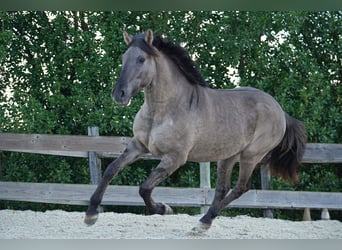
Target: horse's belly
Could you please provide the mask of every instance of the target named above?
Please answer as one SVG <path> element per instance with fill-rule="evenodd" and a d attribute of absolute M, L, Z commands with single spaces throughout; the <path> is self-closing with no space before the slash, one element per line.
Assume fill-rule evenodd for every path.
<path fill-rule="evenodd" d="M 226 159 L 240 152 L 243 147 L 242 145 L 229 145 L 229 144 L 228 140 L 226 143 L 217 143 L 212 145 L 208 144 L 199 145 L 199 144 L 195 145 L 190 151 L 188 155 L 188 161 L 199 162 L 203 162 L 216 161 Z"/>

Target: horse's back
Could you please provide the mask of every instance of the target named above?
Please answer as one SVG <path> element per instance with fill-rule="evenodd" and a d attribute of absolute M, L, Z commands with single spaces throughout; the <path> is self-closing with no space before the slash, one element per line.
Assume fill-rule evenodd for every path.
<path fill-rule="evenodd" d="M 218 90 L 214 89 L 205 89 L 206 95 L 206 103 L 202 104 L 210 108 L 214 108 L 211 106 L 221 107 L 228 112 L 240 112 L 241 116 L 254 112 L 257 113 L 259 112 L 264 113 L 279 113 L 283 116 L 283 111 L 281 107 L 277 101 L 273 97 L 267 93 L 261 90 L 251 87 L 236 87 L 238 88 Z M 265 106 L 267 110 L 264 110 Z"/>
<path fill-rule="evenodd" d="M 231 113 L 233 108 L 235 110 L 240 111 L 242 116 L 251 112 L 267 114 L 274 114 L 276 117 L 278 113 L 283 117 L 283 111 L 281 107 L 277 101 L 273 97 L 267 93 L 259 89 L 251 87 L 238 87 L 233 89 L 219 90 L 210 89 L 209 94 L 211 100 L 209 102 L 215 105 L 222 105 Z"/>

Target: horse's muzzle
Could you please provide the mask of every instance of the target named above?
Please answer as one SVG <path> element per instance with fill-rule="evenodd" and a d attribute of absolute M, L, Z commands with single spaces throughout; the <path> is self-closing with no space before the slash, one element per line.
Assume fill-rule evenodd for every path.
<path fill-rule="evenodd" d="M 117 103 L 124 106 L 128 106 L 130 103 L 131 99 L 131 95 L 127 94 L 128 93 L 124 90 L 116 87 L 117 88 L 114 88 L 112 95 L 112 97 L 116 103 Z"/>

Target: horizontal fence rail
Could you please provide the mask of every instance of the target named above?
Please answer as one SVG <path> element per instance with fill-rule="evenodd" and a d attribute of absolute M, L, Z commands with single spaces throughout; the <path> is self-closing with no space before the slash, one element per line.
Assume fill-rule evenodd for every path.
<path fill-rule="evenodd" d="M 121 154 L 130 141 L 131 137 L 98 136 L 96 131 L 91 131 L 90 136 L 78 135 L 17 134 L 13 133 L 0 133 L 0 151 L 7 151 L 89 158 L 89 162 L 96 162 L 101 158 L 115 158 Z M 342 210 L 342 193 L 336 192 L 313 192 L 291 191 L 257 190 L 250 190 L 238 199 L 232 202 L 228 207 L 258 208 L 276 208 L 293 209 L 312 208 L 316 209 L 325 208 Z M 12 200 L 33 202 L 80 205 L 88 205 L 89 198 L 95 189 L 95 185 L 83 184 L 27 183 L 9 182 L 0 182 L 0 200 Z M 210 188 L 208 181 L 199 188 L 178 188 L 156 187 L 153 193 L 153 197 L 174 206 L 182 206 L 201 207 L 210 205 L 214 195 L 214 189 Z M 331 144 L 307 143 L 302 163 L 342 163 L 342 144 Z M 144 206 L 143 201 L 138 194 L 138 186 L 116 186 L 110 185 L 103 198 L 102 205 L 125 205 Z M 159 158 L 146 153 L 141 159 L 157 159 Z M 99 175 L 91 176 L 91 183 L 96 185 Z M 209 165 L 202 164 L 201 169 L 204 173 L 208 172 Z M 261 167 L 262 171 L 269 175 L 267 168 Z"/>
<path fill-rule="evenodd" d="M 120 154 L 131 139 L 128 137 L 120 137 L 98 136 L 70 135 L 58 135 L 36 134 L 26 134 L 4 133 L 0 133 L 0 150 L 7 151 L 31 153 L 66 156 L 79 157 L 88 157 L 88 152 L 94 151 L 97 152 L 113 152 Z"/>
<path fill-rule="evenodd" d="M 4 151 L 8 151 L 32 153 L 54 155 L 80 157 L 88 157 L 88 152 L 96 152 L 100 158 L 114 158 L 121 154 L 130 141 L 131 137 L 101 136 L 67 135 L 28 134 L 4 133 L 0 133 L 0 150 Z M 333 144 L 307 143 L 302 162 L 305 163 L 342 163 L 342 144 Z M 150 154 L 146 154 L 142 159 L 159 159 Z"/>
<path fill-rule="evenodd" d="M 342 197 L 341 193 L 325 192 L 283 191 L 259 190 L 249 190 L 238 199 L 229 204 L 228 207 L 237 208 L 271 208 L 302 209 L 308 207 L 315 209 L 326 208 L 334 210 L 338 210 L 342 209 Z M 7 200 L 26 201 L 33 202 L 63 204 L 80 205 L 88 205 L 90 197 L 95 188 L 95 185 L 79 184 L 62 184 L 40 183 L 30 183 L 0 182 L 0 199 Z M 191 207 L 197 207 L 210 205 L 214 195 L 214 189 L 156 187 L 153 193 L 153 197 L 172 206 Z M 118 186 L 110 185 L 106 191 L 101 204 L 104 205 L 115 205 L 144 206 L 144 202 L 138 194 L 138 187 L 134 186 Z"/>

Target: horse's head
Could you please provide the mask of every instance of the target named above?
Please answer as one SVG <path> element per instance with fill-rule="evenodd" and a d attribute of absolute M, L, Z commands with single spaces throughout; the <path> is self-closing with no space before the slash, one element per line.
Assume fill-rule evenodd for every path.
<path fill-rule="evenodd" d="M 156 73 L 156 67 L 154 57 L 158 55 L 157 49 L 152 45 L 153 39 L 153 32 L 149 29 L 146 33 L 140 34 L 134 37 L 130 36 L 125 30 L 123 33 L 124 40 L 128 46 L 128 48 L 122 57 L 122 62 L 123 68 L 121 73 L 113 90 L 112 95 L 113 99 L 118 103 L 124 105 L 129 105 L 131 98 L 151 83 Z"/>

